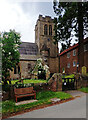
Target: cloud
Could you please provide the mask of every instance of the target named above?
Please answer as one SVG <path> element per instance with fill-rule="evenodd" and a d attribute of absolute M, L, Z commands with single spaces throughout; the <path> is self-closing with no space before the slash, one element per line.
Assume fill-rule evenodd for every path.
<path fill-rule="evenodd" d="M 0 1 L 0 31 L 9 31 L 10 29 L 14 29 L 18 32 L 20 32 L 22 37 L 21 36 L 22 41 L 25 41 L 34 42 L 34 25 L 35 27 L 34 22 L 35 16 L 32 15 L 32 11 L 31 14 L 29 10 L 29 14 L 25 14 L 25 13 L 22 8 L 20 4 L 18 3 L 14 3 L 14 4 L 10 2 L 8 2 L 5 0 L 1 1 L 3 2 Z"/>
<path fill-rule="evenodd" d="M 38 18 L 39 14 L 46 15 L 54 16 L 52 8 L 52 3 L 35 2 L 21 2 L 18 0 L 15 1 L 11 0 L 1 0 L 0 3 L 0 31 L 9 31 L 10 29 L 14 29 L 18 32 L 20 32 L 22 37 L 21 38 L 22 41 L 29 42 L 34 42 L 35 40 L 35 30 L 34 32 L 36 22 Z"/>

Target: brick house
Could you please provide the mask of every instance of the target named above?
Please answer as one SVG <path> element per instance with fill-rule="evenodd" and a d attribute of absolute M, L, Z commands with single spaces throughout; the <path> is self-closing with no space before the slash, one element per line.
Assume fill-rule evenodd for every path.
<path fill-rule="evenodd" d="M 65 50 L 59 54 L 60 56 L 60 72 L 63 72 L 65 69 L 65 72 L 69 74 L 70 73 L 77 72 L 81 72 L 81 68 L 78 67 L 77 69 L 78 59 L 78 43 Z M 87 38 L 85 39 L 84 40 L 84 57 L 83 55 L 84 59 L 84 66 L 86 66 L 87 70 L 88 73 L 88 38 Z"/>

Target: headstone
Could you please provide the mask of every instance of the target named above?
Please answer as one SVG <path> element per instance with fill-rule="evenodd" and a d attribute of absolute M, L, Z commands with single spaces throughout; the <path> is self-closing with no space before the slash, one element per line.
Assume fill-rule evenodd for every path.
<path fill-rule="evenodd" d="M 86 67 L 84 65 L 82 68 L 82 75 L 86 75 Z"/>

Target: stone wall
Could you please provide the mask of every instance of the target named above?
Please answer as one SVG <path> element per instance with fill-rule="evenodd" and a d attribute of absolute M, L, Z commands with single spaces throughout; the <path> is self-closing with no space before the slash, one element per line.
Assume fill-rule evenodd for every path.
<path fill-rule="evenodd" d="M 59 59 L 58 57 L 56 58 L 49 58 L 49 69 L 51 73 L 58 73 L 59 71 L 59 61 L 58 63 Z"/>

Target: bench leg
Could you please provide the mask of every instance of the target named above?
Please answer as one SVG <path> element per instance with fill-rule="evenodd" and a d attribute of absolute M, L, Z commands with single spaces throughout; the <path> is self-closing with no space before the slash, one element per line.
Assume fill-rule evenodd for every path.
<path fill-rule="evenodd" d="M 34 99 L 36 99 L 36 93 L 34 96 Z"/>
<path fill-rule="evenodd" d="M 16 98 L 16 104 L 17 102 L 17 96 Z"/>

